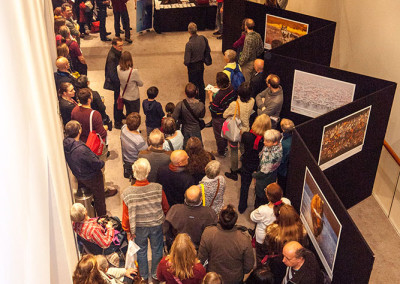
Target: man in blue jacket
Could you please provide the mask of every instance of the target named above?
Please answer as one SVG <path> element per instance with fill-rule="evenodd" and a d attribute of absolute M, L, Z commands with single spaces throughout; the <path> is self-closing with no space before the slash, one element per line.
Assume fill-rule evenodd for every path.
<path fill-rule="evenodd" d="M 65 129 L 66 137 L 63 142 L 64 146 L 64 151 L 67 162 L 72 172 L 77 179 L 79 184 L 84 186 L 92 192 L 94 197 L 94 206 L 98 216 L 106 215 L 105 193 L 103 176 L 101 170 L 104 166 L 104 161 L 100 160 L 98 156 L 92 152 L 88 146 L 79 140 L 82 130 L 80 123 L 75 120 L 71 120 L 66 124 Z"/>

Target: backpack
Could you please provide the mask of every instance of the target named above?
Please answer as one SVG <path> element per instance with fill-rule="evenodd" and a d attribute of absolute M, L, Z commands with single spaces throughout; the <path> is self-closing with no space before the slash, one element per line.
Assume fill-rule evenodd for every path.
<path fill-rule="evenodd" d="M 223 70 L 225 70 L 231 72 L 230 77 L 231 84 L 235 91 L 238 89 L 238 88 L 245 80 L 243 73 L 240 71 L 239 66 L 237 63 L 235 69 L 229 68 L 228 67 Z"/>

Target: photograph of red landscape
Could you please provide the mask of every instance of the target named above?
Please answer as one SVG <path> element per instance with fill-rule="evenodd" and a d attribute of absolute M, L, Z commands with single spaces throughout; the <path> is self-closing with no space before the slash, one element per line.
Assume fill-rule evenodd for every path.
<path fill-rule="evenodd" d="M 303 23 L 284 18 L 279 17 L 267 14 L 266 16 L 265 35 L 264 49 L 272 49 L 279 46 L 296 39 L 307 34 L 308 32 L 308 24 Z"/>
<path fill-rule="evenodd" d="M 365 108 L 352 114 L 334 122 L 324 127 L 318 164 L 322 170 L 324 170 L 361 151 L 363 147 L 366 133 L 371 109 L 371 105 Z"/>

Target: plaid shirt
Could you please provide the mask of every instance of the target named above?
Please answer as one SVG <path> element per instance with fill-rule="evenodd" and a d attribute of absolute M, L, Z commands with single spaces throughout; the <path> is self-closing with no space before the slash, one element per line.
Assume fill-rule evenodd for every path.
<path fill-rule="evenodd" d="M 93 218 L 89 220 L 81 222 L 73 222 L 73 228 L 76 233 L 81 237 L 88 241 L 96 244 L 102 248 L 107 248 L 111 245 L 114 235 L 114 229 L 104 229 L 101 225 L 97 223 L 97 218 Z"/>
<path fill-rule="evenodd" d="M 242 66 L 248 62 L 254 60 L 264 51 L 263 42 L 259 33 L 252 31 L 246 35 L 244 43 L 243 50 L 240 56 L 238 63 Z"/>

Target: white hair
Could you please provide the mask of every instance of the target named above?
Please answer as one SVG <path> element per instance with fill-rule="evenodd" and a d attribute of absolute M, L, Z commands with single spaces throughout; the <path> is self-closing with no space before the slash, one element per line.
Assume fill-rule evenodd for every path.
<path fill-rule="evenodd" d="M 70 217 L 73 222 L 80 222 L 84 221 L 87 211 L 83 204 L 79 203 L 74 203 L 70 211 Z"/>
<path fill-rule="evenodd" d="M 220 171 L 220 169 L 221 165 L 219 161 L 215 160 L 214 160 L 212 161 L 211 161 L 206 165 L 205 170 L 206 175 L 209 179 L 213 179 L 219 175 Z"/>
<path fill-rule="evenodd" d="M 141 181 L 146 180 L 151 168 L 150 164 L 148 160 L 144 158 L 140 158 L 132 165 L 133 175 L 135 179 Z"/>
<path fill-rule="evenodd" d="M 274 142 L 272 143 L 278 142 L 280 141 L 282 136 L 280 132 L 278 130 L 272 129 L 270 129 L 266 131 L 264 135 L 264 140 L 267 141 Z"/>

